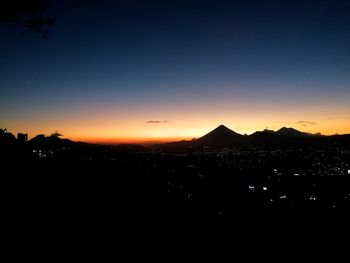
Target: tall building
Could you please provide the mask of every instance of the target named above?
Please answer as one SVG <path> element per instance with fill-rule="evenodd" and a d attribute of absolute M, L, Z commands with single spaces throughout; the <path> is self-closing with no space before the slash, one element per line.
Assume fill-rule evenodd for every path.
<path fill-rule="evenodd" d="M 17 139 L 19 142 L 23 142 L 22 143 L 27 141 L 28 139 L 28 134 L 26 133 L 18 133 L 17 135 Z"/>

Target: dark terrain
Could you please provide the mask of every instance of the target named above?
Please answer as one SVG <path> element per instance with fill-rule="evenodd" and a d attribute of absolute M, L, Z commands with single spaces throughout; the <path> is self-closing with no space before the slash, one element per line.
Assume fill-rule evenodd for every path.
<path fill-rule="evenodd" d="M 123 217 L 131 214 L 144 217 L 158 215 L 163 216 L 231 216 L 240 211 L 247 211 L 305 209 L 338 209 L 350 207 L 350 149 L 349 136 L 318 136 L 307 134 L 297 134 L 292 130 L 293 135 L 267 131 L 259 132 L 249 136 L 239 135 L 222 125 L 210 133 L 196 140 L 144 147 L 135 145 L 106 146 L 75 142 L 54 135 L 47 137 L 42 135 L 22 143 L 9 133 L 2 131 L 0 145 L 1 175 L 5 203 L 13 211 L 26 216 L 38 212 L 64 219 L 67 215 L 104 216 L 112 216 Z"/>

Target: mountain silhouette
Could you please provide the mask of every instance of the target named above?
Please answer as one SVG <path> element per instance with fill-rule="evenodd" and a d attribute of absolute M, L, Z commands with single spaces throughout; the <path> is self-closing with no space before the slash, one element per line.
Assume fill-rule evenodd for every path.
<path fill-rule="evenodd" d="M 267 129 L 265 129 L 261 132 L 265 133 L 276 134 L 276 131 L 271 130 Z"/>
<path fill-rule="evenodd" d="M 212 131 L 194 141 L 198 144 L 215 146 L 218 145 L 230 145 L 233 143 L 237 143 L 241 142 L 244 136 L 235 132 L 223 125 L 220 125 Z"/>
<path fill-rule="evenodd" d="M 311 135 L 311 134 L 299 131 L 293 128 L 282 127 L 282 128 L 275 132 L 277 134 L 286 136 L 299 137 L 306 137 Z"/>
<path fill-rule="evenodd" d="M 279 146 L 322 143 L 337 142 L 344 142 L 349 143 L 349 139 L 350 135 L 326 136 L 316 135 L 299 131 L 293 128 L 284 127 L 276 131 L 266 129 L 262 131 L 258 131 L 248 136 L 239 134 L 223 125 L 221 125 L 203 136 L 197 139 L 189 141 L 181 141 L 155 145 L 156 147 L 175 148 L 198 147 L 208 146 L 215 147 L 226 147 L 244 145 L 270 145 Z"/>
<path fill-rule="evenodd" d="M 71 147 L 77 144 L 77 143 L 72 141 L 68 139 L 62 139 L 57 136 L 47 136 L 40 134 L 31 139 L 28 143 L 30 144 L 28 145 L 34 146 L 38 148 L 42 148 L 44 149 L 66 147 Z"/>
<path fill-rule="evenodd" d="M 214 147 L 226 147 L 248 145 L 271 145 L 278 146 L 310 144 L 329 143 L 343 143 L 350 144 L 350 134 L 342 135 L 323 136 L 321 135 L 307 133 L 299 131 L 293 128 L 289 128 L 283 127 L 277 131 L 269 130 L 258 131 L 248 136 L 237 133 L 223 125 L 221 125 L 198 139 L 194 139 L 190 141 L 185 140 L 181 141 L 152 145 L 156 148 L 179 148 L 198 147 L 200 148 L 205 146 Z M 38 149 L 54 149 L 73 148 L 75 149 L 83 147 L 98 147 L 98 144 L 93 144 L 81 142 L 75 142 L 68 139 L 62 139 L 60 134 L 52 134 L 51 136 L 39 135 L 27 142 L 28 146 Z M 126 144 L 109 146 L 115 150 L 126 151 L 141 151 L 145 150 L 145 146 Z M 4 131 L 0 135 L 0 143 L 7 140 L 3 139 L 6 135 Z M 11 134 L 7 134 L 12 140 L 16 141 L 15 137 Z"/>
<path fill-rule="evenodd" d="M 180 141 L 157 145 L 157 146 L 162 147 L 176 147 L 174 148 L 181 147 L 179 148 L 186 147 L 201 147 L 205 146 L 222 147 L 231 146 L 243 143 L 246 136 L 237 133 L 223 125 L 218 126 L 218 127 L 201 137 L 190 141 Z"/>

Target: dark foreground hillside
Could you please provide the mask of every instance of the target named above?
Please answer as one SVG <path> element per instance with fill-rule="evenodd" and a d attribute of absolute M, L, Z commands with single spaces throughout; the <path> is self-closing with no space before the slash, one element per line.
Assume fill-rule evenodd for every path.
<path fill-rule="evenodd" d="M 224 148 L 212 148 L 208 147 L 193 149 L 166 150 L 138 147 L 107 147 L 73 143 L 69 145 L 37 148 L 29 144 L 18 144 L 14 146 L 1 148 L 2 185 L 5 203 L 18 217 L 29 217 L 39 214 L 46 217 L 65 220 L 69 217 L 106 218 L 169 216 L 183 217 L 194 216 L 232 217 L 243 211 L 248 212 L 305 209 L 348 209 L 350 205 L 350 150 L 345 145 L 299 146 L 291 146 L 280 148 L 276 146 L 257 147 L 247 146 Z"/>

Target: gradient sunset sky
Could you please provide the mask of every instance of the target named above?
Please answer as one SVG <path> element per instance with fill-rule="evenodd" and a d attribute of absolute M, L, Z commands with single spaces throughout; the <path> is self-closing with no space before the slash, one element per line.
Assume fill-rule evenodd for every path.
<path fill-rule="evenodd" d="M 49 134 L 57 130 L 66 137 L 76 140 L 109 142 L 131 142 L 187 139 L 202 136 L 222 123 L 242 135 L 267 128 L 275 130 L 285 126 L 313 133 L 320 132 L 324 134 L 350 133 L 350 1 L 216 1 L 147 1 L 125 0 L 121 1 L 52 1 L 46 13 L 55 20 L 56 25 L 50 29 L 48 40 L 43 39 L 39 34 L 28 32 L 22 37 L 0 24 L 0 128 L 7 128 L 11 133 L 28 132 L 30 137 L 40 133 Z"/>

